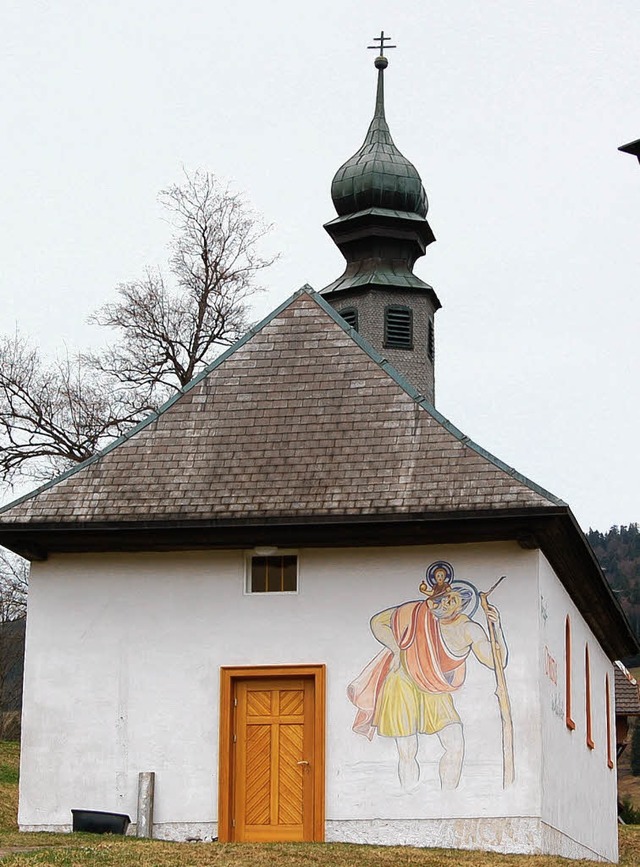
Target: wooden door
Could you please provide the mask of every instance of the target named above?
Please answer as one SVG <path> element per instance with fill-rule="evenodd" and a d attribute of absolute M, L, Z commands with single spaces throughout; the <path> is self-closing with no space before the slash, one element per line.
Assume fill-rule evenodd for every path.
<path fill-rule="evenodd" d="M 234 696 L 232 770 L 232 839 L 239 841 L 310 841 L 314 839 L 314 776 L 316 772 L 314 757 L 314 677 L 257 678 L 252 677 L 234 681 Z"/>

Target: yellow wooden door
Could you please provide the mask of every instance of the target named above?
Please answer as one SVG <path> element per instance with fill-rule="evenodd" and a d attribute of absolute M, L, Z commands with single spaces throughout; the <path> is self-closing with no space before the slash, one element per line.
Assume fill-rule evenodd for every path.
<path fill-rule="evenodd" d="M 313 841 L 314 773 L 313 760 L 314 690 L 313 677 L 301 678 L 253 678 L 235 681 L 234 705 L 233 798 L 232 835 L 236 841 Z"/>

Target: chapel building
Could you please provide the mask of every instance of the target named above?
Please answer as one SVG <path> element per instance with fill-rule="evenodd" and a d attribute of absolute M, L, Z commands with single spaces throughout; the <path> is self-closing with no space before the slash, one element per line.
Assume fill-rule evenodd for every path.
<path fill-rule="evenodd" d="M 129 814 L 134 832 L 150 819 L 137 814 L 139 774 L 156 774 L 151 834 L 158 838 L 236 841 L 337 841 L 544 853 L 614 862 L 617 856 L 614 660 L 638 653 L 638 644 L 569 506 L 461 434 L 434 406 L 435 314 L 440 304 L 433 289 L 413 273 L 413 265 L 433 239 L 422 180 L 393 143 L 385 117 L 383 83 L 387 61 L 380 55 L 374 116 L 361 149 L 339 169 L 330 188 L 338 216 L 325 227 L 345 256 L 345 273 L 319 293 L 304 285 L 158 411 L 96 456 L 0 510 L 0 543 L 31 560 L 23 707 L 19 823 L 22 830 L 70 830 L 72 808 Z"/>

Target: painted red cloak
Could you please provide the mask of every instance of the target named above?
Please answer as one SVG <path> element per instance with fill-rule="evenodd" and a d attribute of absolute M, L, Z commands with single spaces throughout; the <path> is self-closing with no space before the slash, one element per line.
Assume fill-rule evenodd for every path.
<path fill-rule="evenodd" d="M 465 657 L 454 656 L 447 648 L 442 637 L 439 621 L 430 609 L 426 601 L 414 601 L 398 606 L 391 616 L 390 626 L 395 640 L 404 654 L 404 666 L 418 688 L 432 694 L 451 693 L 458 689 L 465 679 Z M 375 732 L 373 721 L 377 702 L 393 661 L 393 652 L 385 647 L 347 687 L 347 695 L 357 709 L 353 730 L 371 740 Z"/>

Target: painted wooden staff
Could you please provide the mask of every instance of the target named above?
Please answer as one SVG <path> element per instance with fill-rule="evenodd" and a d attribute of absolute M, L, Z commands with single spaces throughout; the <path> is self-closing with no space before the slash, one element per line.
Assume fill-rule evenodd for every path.
<path fill-rule="evenodd" d="M 504 665 L 497 635 L 497 624 L 489 616 L 489 608 L 488 597 L 507 576 L 503 576 L 486 592 L 480 592 L 480 602 L 487 619 L 489 640 L 494 664 L 494 669 L 496 680 L 496 689 L 495 694 L 499 704 L 502 726 L 503 758 L 503 788 L 514 782 L 514 759 L 513 726 L 511 710 L 504 669 Z"/>

